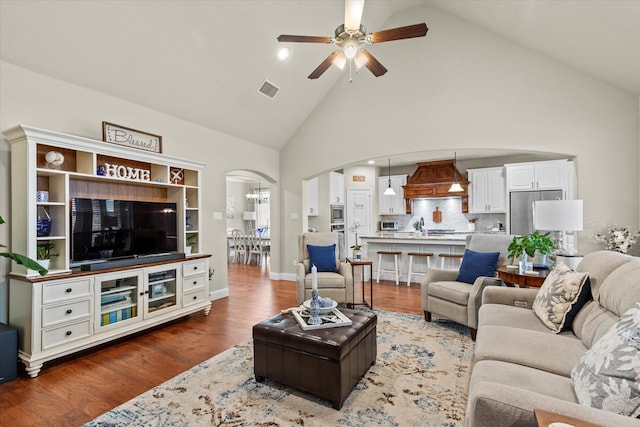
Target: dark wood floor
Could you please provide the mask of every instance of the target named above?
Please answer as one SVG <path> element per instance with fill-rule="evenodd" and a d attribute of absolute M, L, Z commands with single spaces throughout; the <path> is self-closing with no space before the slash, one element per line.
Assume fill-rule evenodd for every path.
<path fill-rule="evenodd" d="M 270 280 L 265 266 L 229 264 L 229 297 L 214 301 L 210 316 L 204 316 L 201 312 L 147 332 L 64 359 L 47 363 L 37 378 L 29 378 L 23 370 L 17 380 L 0 385 L 0 426 L 25 426 L 44 425 L 48 427 L 81 425 L 143 392 L 238 343 L 250 338 L 252 325 L 284 309 L 296 305 L 296 282 Z M 374 283 L 374 305 L 375 309 L 421 314 L 419 284 L 396 286 L 394 282 Z M 356 287 L 356 295 L 361 295 L 361 288 Z"/>

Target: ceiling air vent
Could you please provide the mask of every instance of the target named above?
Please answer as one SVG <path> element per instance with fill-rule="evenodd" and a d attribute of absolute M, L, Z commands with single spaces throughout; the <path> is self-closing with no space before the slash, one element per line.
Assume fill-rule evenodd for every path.
<path fill-rule="evenodd" d="M 272 83 L 267 80 L 265 80 L 262 84 L 258 90 L 259 93 L 270 99 L 273 99 L 279 90 L 279 87 L 276 86 Z"/>

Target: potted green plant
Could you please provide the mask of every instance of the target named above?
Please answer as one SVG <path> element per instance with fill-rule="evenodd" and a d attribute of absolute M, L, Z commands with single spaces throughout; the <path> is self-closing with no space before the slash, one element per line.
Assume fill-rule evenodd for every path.
<path fill-rule="evenodd" d="M 521 236 L 515 236 L 508 247 L 509 258 L 512 259 L 518 258 L 525 262 L 526 262 L 528 257 L 533 257 L 537 254 L 541 254 L 542 258 L 540 261 L 540 265 L 546 265 L 546 255 L 551 254 L 555 248 L 555 245 L 549 236 L 550 233 L 541 234 L 537 231 L 533 232 L 533 233 Z"/>
<path fill-rule="evenodd" d="M 191 254 L 193 245 L 196 244 L 196 240 L 197 236 L 196 234 L 190 234 L 186 239 L 185 250 L 185 254 Z"/>
<path fill-rule="evenodd" d="M 27 268 L 38 272 L 42 276 L 46 275 L 48 270 L 41 265 L 36 261 L 23 255 L 17 253 L 11 252 L 0 252 L 0 256 L 12 259 L 15 262 L 20 265 L 23 265 Z M 0 215 L 0 225 L 5 223 L 4 219 Z M 0 243 L 0 248 L 6 248 L 6 246 Z"/>
<path fill-rule="evenodd" d="M 37 244 L 37 260 L 40 265 L 48 270 L 49 268 L 50 258 L 54 256 L 58 256 L 58 253 L 53 253 L 52 251 L 55 247 L 55 245 L 51 243 L 47 242 L 45 243 L 41 243 Z"/>

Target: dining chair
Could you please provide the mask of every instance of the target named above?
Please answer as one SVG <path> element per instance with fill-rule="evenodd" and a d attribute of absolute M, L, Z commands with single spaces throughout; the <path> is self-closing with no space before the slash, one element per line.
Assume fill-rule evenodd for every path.
<path fill-rule="evenodd" d="M 234 229 L 231 233 L 233 244 L 234 253 L 233 256 L 233 263 L 238 263 L 240 255 L 243 257 L 242 261 L 246 263 L 247 255 L 247 250 L 246 239 L 245 235 L 242 230 L 238 229 Z"/>
<path fill-rule="evenodd" d="M 262 243 L 262 239 L 256 229 L 247 235 L 247 256 L 245 262 L 247 264 L 251 263 L 252 255 L 255 255 L 256 260 L 256 264 L 260 265 L 263 256 Z"/>

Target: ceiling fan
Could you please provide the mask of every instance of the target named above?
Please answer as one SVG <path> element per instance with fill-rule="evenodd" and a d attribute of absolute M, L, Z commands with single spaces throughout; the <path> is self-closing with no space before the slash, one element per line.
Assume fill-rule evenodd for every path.
<path fill-rule="evenodd" d="M 388 71 L 363 45 L 425 36 L 428 30 L 425 23 L 417 24 L 379 31 L 367 34 L 365 28 L 361 23 L 361 19 L 364 6 L 364 0 L 345 0 L 345 22 L 336 28 L 334 37 L 287 35 L 281 35 L 276 39 L 280 42 L 324 43 L 329 44 L 334 43 L 341 48 L 331 53 L 307 78 L 312 79 L 317 79 L 333 64 L 342 69 L 348 60 L 353 60 L 358 69 L 364 65 L 377 77 L 382 76 Z"/>

